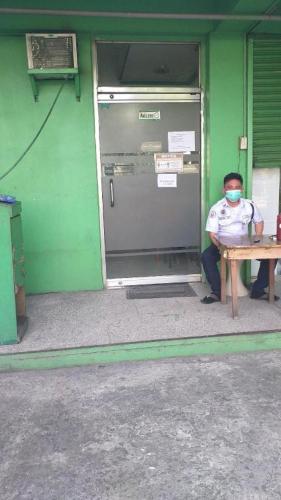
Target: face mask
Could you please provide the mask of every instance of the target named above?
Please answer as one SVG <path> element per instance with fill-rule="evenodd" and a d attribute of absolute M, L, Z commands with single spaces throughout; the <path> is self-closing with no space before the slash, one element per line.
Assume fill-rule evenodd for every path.
<path fill-rule="evenodd" d="M 238 202 L 241 197 L 241 190 L 228 190 L 225 192 L 225 196 L 229 201 L 234 202 Z"/>

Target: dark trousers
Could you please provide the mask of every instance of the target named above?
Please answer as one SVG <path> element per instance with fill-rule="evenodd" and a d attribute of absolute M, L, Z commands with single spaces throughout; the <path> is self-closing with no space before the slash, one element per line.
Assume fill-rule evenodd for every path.
<path fill-rule="evenodd" d="M 221 283 L 220 276 L 218 269 L 217 264 L 220 259 L 220 254 L 218 248 L 212 243 L 202 254 L 201 259 L 208 283 L 210 284 L 212 292 L 220 298 Z M 253 297 L 260 297 L 265 293 L 264 290 L 268 285 L 269 279 L 269 259 L 264 259 L 260 261 L 260 265 L 256 281 L 252 284 L 251 295 Z M 275 264 L 276 266 L 277 259 Z"/>

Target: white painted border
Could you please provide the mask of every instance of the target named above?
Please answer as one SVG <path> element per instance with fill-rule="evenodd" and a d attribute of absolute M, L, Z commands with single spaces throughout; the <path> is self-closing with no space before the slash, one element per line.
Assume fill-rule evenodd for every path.
<path fill-rule="evenodd" d="M 98 97 L 97 86 L 98 88 L 98 76 L 97 53 L 96 42 L 94 41 L 92 46 L 93 64 L 93 106 L 95 129 L 94 135 L 96 154 L 96 161 L 97 175 L 98 189 L 99 209 L 100 231 L 101 250 L 102 268 L 103 285 L 106 286 L 106 270 L 105 247 L 105 237 L 104 224 L 103 209 L 102 188 L 100 150 L 99 127 Z"/>
<path fill-rule="evenodd" d="M 161 276 L 139 277 L 112 279 L 107 280 L 107 288 L 122 288 L 127 286 L 146 285 L 161 284 L 176 283 L 199 282 L 201 281 L 201 275 L 196 274 L 188 275 L 177 275 Z"/>

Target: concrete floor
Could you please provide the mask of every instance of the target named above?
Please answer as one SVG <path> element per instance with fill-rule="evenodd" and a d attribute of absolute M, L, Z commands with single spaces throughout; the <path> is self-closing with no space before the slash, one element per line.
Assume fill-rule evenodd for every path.
<path fill-rule="evenodd" d="M 233 320 L 231 316 L 231 304 L 223 305 L 219 303 L 206 306 L 200 303 L 200 299 L 208 292 L 208 288 L 201 283 L 193 283 L 192 287 L 198 295 L 191 297 L 183 297 L 159 299 L 147 299 L 127 300 L 125 289 L 113 290 L 105 290 L 97 292 L 59 293 L 31 296 L 27 298 L 27 312 L 29 319 L 29 329 L 22 342 L 18 345 L 6 346 L 0 346 L 0 354 L 82 346 L 90 346 L 152 340 L 210 336 L 219 334 L 276 330 L 281 331 L 281 300 L 273 305 L 265 301 L 255 301 L 247 297 L 239 299 L 239 318 Z M 277 292 L 281 294 L 281 282 L 277 287 Z"/>
<path fill-rule="evenodd" d="M 98 366 L 37 372 L 3 373 L 0 379 L 1 402 L 0 421 L 0 468 L 1 500 L 201 500 L 276 500 L 281 498 L 281 351 L 235 355 L 218 358 L 192 358 Z"/>

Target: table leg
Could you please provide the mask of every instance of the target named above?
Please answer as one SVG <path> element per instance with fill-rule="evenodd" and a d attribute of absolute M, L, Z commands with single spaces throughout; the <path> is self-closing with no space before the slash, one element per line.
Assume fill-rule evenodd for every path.
<path fill-rule="evenodd" d="M 270 259 L 269 262 L 269 301 L 270 303 L 274 303 L 274 277 L 275 263 L 275 259 Z"/>
<path fill-rule="evenodd" d="M 222 304 L 226 304 L 226 260 L 221 254 L 221 264 L 220 268 L 221 278 L 221 302 Z"/>
<path fill-rule="evenodd" d="M 237 260 L 232 260 L 230 261 L 231 279 L 232 301 L 232 317 L 238 316 L 238 306 L 237 287 Z"/>

